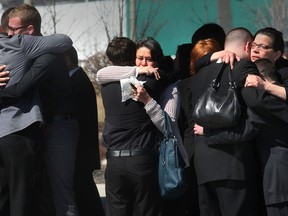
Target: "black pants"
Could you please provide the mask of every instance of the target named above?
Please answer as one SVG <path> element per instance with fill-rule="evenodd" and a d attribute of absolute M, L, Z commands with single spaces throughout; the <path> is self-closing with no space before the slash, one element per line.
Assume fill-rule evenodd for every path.
<path fill-rule="evenodd" d="M 282 203 L 275 204 L 271 205 L 268 205 L 266 206 L 267 210 L 267 215 L 270 216 L 287 216 L 288 214 L 288 202 L 284 202 Z"/>
<path fill-rule="evenodd" d="M 36 215 L 35 200 L 34 176 L 35 154 L 35 150 L 38 144 L 35 140 L 31 138 L 36 130 L 34 130 L 34 125 L 29 127 L 23 131 L 0 138 L 0 216 L 30 216 Z M 34 136 L 36 138 L 39 134 L 39 130 Z"/>
<path fill-rule="evenodd" d="M 186 170 L 186 175 L 188 186 L 187 190 L 184 194 L 184 195 L 174 200 L 168 200 L 162 199 L 161 216 L 176 216 L 174 215 L 181 216 L 198 216 L 200 215 L 199 208 L 198 191 L 198 187 L 196 175 L 194 167 L 193 160 L 190 161 L 190 165 Z"/>
<path fill-rule="evenodd" d="M 86 216 L 92 215 L 103 216 L 105 215 L 98 189 L 97 188 L 93 178 L 92 171 L 91 169 L 90 173 L 85 167 L 82 170 L 78 169 L 76 169 L 74 178 L 74 182 L 76 199 L 80 215 Z"/>
<path fill-rule="evenodd" d="M 113 216 L 157 216 L 159 213 L 159 192 L 156 171 L 156 166 L 157 162 L 154 156 L 142 155 L 136 156 L 111 157 L 107 159 L 107 165 L 105 173 L 106 192 L 108 215 Z"/>
<path fill-rule="evenodd" d="M 199 198 L 200 216 L 257 216 L 262 215 L 260 207 L 258 192 L 257 188 L 249 186 L 246 182 L 242 181 L 232 180 L 222 180 L 220 181 L 215 181 L 206 183 L 199 186 Z"/>

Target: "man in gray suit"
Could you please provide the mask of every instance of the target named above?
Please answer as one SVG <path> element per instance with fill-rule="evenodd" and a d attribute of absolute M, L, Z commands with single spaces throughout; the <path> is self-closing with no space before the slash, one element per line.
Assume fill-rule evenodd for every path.
<path fill-rule="evenodd" d="M 10 120 L 8 121 L 13 130 L 20 125 L 26 129 L 20 131 L 13 134 L 1 138 L 2 145 L 11 151 L 12 158 L 5 158 L 6 161 L 5 166 L 9 166 L 9 161 L 15 160 L 15 165 L 19 165 L 12 171 L 16 173 L 21 173 L 21 179 L 16 175 L 12 175 L 20 186 L 18 188 L 16 183 L 7 183 L 5 174 L 1 180 L 1 189 L 12 193 L 11 196 L 18 196 L 10 199 L 14 201 L 9 203 L 7 198 L 1 199 L 3 208 L 3 212 L 7 209 L 11 209 L 12 215 L 40 215 L 33 210 L 37 205 L 31 198 L 33 186 L 35 162 L 36 158 L 35 152 L 39 147 L 36 142 L 43 141 L 43 137 L 36 137 L 42 134 L 43 128 L 39 128 L 39 123 L 43 123 L 43 115 L 46 123 L 45 141 L 56 145 L 51 145 L 47 146 L 58 150 L 51 153 L 53 149 L 46 152 L 54 157 L 50 160 L 58 164 L 53 168 L 61 168 L 65 166 L 64 171 L 51 176 L 63 178 L 68 177 L 63 182 L 72 186 L 66 194 L 65 188 L 58 194 L 66 196 L 59 199 L 63 207 L 61 210 L 65 214 L 70 205 L 76 206 L 73 195 L 73 180 L 75 152 L 78 136 L 78 125 L 77 120 L 73 118 L 72 111 L 72 99 L 70 81 L 64 59 L 64 56 L 52 54 L 47 54 L 41 55 L 35 59 L 29 71 L 19 78 L 22 78 L 13 82 L 13 75 L 8 82 L 13 85 L 5 88 L 0 92 L 3 104 L 1 113 L 10 113 Z M 40 35 L 41 16 L 34 6 L 21 5 L 14 8 L 9 14 L 9 20 L 8 31 L 9 35 L 16 35 L 11 38 L 24 38 L 35 37 L 30 35 Z M 68 148 L 59 149 L 61 145 L 57 145 L 58 144 L 69 144 Z M 12 112 L 22 116 L 13 121 L 11 120 L 16 117 Z M 18 191 L 8 187 L 15 184 Z M 24 157 L 18 157 L 19 152 L 23 152 Z M 41 50 L 41 43 L 34 44 Z M 11 14 L 14 13 L 14 19 L 11 23 Z M 19 150 L 21 144 L 26 151 Z M 60 153 L 68 154 L 64 158 Z M 9 112 L 2 112 L 8 107 Z M 20 167 L 21 172 L 16 171 Z M 39 88 L 35 89 L 38 83 Z M 23 163 L 19 160 L 23 158 Z M 62 160 L 57 162 L 57 158 Z M 8 181 L 13 181 L 13 179 L 8 179 Z M 56 189 L 58 193 L 61 189 Z M 55 184 L 52 180 L 50 177 L 50 181 Z M 44 38 L 42 35 L 38 38 Z M 21 74 L 17 73 L 15 77 Z M 43 109 L 40 110 L 40 104 Z M 32 47 L 33 41 L 30 42 Z M 60 52 L 67 50 L 63 49 Z M 30 130 L 30 125 L 33 126 Z"/>
<path fill-rule="evenodd" d="M 38 60 L 50 53 L 63 52 L 72 46 L 72 40 L 65 35 L 66 45 L 59 49 L 58 41 L 53 35 L 51 39 L 41 36 L 32 36 L 32 33 L 40 29 L 41 17 L 37 12 L 34 20 L 38 24 L 31 23 L 8 25 L 7 28 L 10 35 L 16 35 L 11 37 L 4 33 L 0 35 L 1 48 L 1 62 L 7 64 L 7 67 L 10 71 L 7 85 L 0 91 L 1 105 L 1 111 L 0 115 L 2 123 L 0 127 L 0 148 L 1 152 L 0 156 L 1 160 L 0 189 L 0 215 L 40 215 L 34 211 L 37 205 L 33 199 L 34 184 L 34 171 L 36 163 L 36 151 L 39 147 L 40 140 L 42 140 L 42 132 L 43 114 L 40 108 L 41 104 L 39 93 L 33 89 L 25 88 L 21 89 L 22 85 L 17 82 L 23 80 L 28 70 L 32 68 L 32 60 L 35 60 L 39 72 L 35 77 L 40 76 L 41 72 L 46 72 L 49 67 L 44 65 L 49 64 L 51 58 L 46 58 L 40 65 Z M 24 32 L 31 35 L 18 35 Z M 13 91 L 8 91 L 14 86 Z"/>

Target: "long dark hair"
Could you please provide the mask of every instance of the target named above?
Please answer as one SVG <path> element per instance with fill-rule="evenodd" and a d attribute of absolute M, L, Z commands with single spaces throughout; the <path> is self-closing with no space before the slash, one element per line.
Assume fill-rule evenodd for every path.
<path fill-rule="evenodd" d="M 158 63 L 160 63 L 161 62 L 163 57 L 164 57 L 163 51 L 159 42 L 155 40 L 155 39 L 151 37 L 147 37 L 142 39 L 137 42 L 136 47 L 137 50 L 142 47 L 145 47 L 149 49 L 151 53 L 151 56 L 152 60 Z"/>
<path fill-rule="evenodd" d="M 137 42 L 136 47 L 137 50 L 142 47 L 145 47 L 149 49 L 150 51 L 152 60 L 154 61 L 161 70 L 168 74 L 166 78 L 170 80 L 168 81 L 174 82 L 179 79 L 179 74 L 175 72 L 174 67 L 173 58 L 172 60 L 171 56 L 164 56 L 163 50 L 162 49 L 160 43 L 153 38 L 152 37 L 148 37 L 142 39 Z"/>

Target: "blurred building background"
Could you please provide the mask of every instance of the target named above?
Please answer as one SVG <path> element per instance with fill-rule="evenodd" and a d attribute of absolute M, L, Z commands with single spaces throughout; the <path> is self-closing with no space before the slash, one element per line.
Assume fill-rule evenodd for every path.
<path fill-rule="evenodd" d="M 146 36 L 151 36 L 157 39 L 161 43 L 165 55 L 174 55 L 179 44 L 185 43 L 189 43 L 193 34 L 197 28 L 206 23 L 212 22 L 220 24 L 224 28 L 226 32 L 232 28 L 241 26 L 247 28 L 253 33 L 265 26 L 272 26 L 283 32 L 285 40 L 287 36 L 288 28 L 285 28 L 288 18 L 287 12 L 288 6 L 288 1 L 282 0 L 171 0 L 1 0 L 0 13 L 6 8 L 20 4 L 24 2 L 35 5 L 40 12 L 43 18 L 42 31 L 44 35 L 58 32 L 68 34 L 72 38 L 82 60 L 88 58 L 96 53 L 105 51 L 108 41 L 115 36 L 127 36 L 135 40 L 139 39 Z"/>

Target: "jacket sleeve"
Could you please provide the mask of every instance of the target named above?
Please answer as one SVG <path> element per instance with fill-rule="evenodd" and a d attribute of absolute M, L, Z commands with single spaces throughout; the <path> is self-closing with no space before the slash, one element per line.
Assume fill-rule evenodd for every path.
<path fill-rule="evenodd" d="M 101 84 L 105 84 L 111 82 L 119 81 L 122 79 L 128 78 L 131 76 L 137 76 L 136 70 L 136 66 L 109 66 L 103 68 L 98 71 L 96 76 L 96 80 L 101 86 Z"/>
<path fill-rule="evenodd" d="M 161 95 L 161 105 L 160 105 L 153 99 L 150 100 L 144 107 L 147 113 L 150 117 L 155 126 L 156 126 L 163 134 L 164 126 L 163 110 L 167 113 L 172 121 L 173 124 L 177 124 L 177 122 L 179 111 L 180 104 L 178 91 L 176 86 L 172 84 L 167 87 L 166 88 Z"/>
<path fill-rule="evenodd" d="M 18 100 L 25 94 L 29 91 L 33 90 L 34 88 L 38 86 L 47 79 L 48 79 L 51 74 L 47 73 L 49 71 L 56 71 L 54 70 L 50 70 L 54 67 L 53 61 L 54 63 L 56 58 L 57 60 L 57 56 L 52 54 L 46 54 L 37 58 L 34 62 L 32 66 L 29 71 L 25 73 L 25 74 L 20 81 L 16 84 L 3 89 L 0 92 L 1 103 L 5 103 L 3 102 L 9 103 L 14 102 Z"/>
<path fill-rule="evenodd" d="M 205 55 L 195 61 L 195 67 L 198 72 L 202 67 L 209 65 L 211 63 L 210 59 L 213 53 L 209 53 Z"/>
<path fill-rule="evenodd" d="M 285 89 L 286 95 L 286 101 L 288 104 L 288 67 L 282 67 L 284 68 L 280 68 L 277 72 L 280 76 L 281 80 L 281 83 L 283 83 Z"/>
<path fill-rule="evenodd" d="M 246 87 L 242 89 L 242 94 L 246 104 L 252 112 L 259 116 L 267 121 L 273 121 L 277 119 L 277 121 L 279 121 L 283 123 L 288 123 L 288 107 L 287 103 L 261 89 L 252 87 Z"/>
<path fill-rule="evenodd" d="M 71 48 L 73 43 L 70 37 L 64 34 L 52 34 L 54 35 L 44 36 L 20 35 L 16 35 L 12 37 L 19 37 L 19 39 L 23 52 L 26 53 L 27 57 L 30 58 L 35 58 L 41 55 L 49 53 L 62 53 Z"/>

